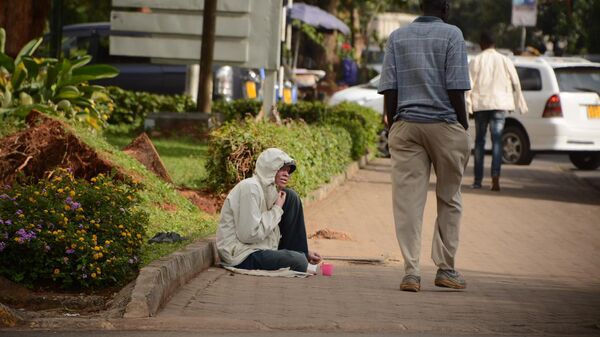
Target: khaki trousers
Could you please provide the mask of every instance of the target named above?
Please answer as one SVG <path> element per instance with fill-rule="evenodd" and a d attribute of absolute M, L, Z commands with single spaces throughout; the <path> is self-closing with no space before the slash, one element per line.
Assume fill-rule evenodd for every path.
<path fill-rule="evenodd" d="M 468 134 L 460 124 L 436 123 L 413 123 L 400 120 L 392 125 L 388 139 L 392 164 L 393 209 L 397 238 L 404 259 L 406 274 L 420 275 L 419 263 L 423 214 L 429 185 L 431 165 L 436 175 L 437 217 L 435 226 L 431 257 L 439 269 L 454 269 L 455 255 L 458 247 L 460 222 L 462 210 L 460 187 L 463 175 L 470 156 L 470 139 Z"/>

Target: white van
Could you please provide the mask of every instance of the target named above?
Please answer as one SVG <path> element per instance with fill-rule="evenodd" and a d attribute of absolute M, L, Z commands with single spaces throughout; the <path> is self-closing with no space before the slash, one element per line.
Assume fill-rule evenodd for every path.
<path fill-rule="evenodd" d="M 517 69 L 523 91 L 529 110 L 527 114 L 512 113 L 507 115 L 503 138 L 503 159 L 505 163 L 520 164 L 530 164 L 535 152 L 566 152 L 575 166 L 581 169 L 597 169 L 600 165 L 600 64 L 591 62 L 581 58 L 567 57 L 563 58 L 549 57 L 514 57 L 513 61 Z"/>

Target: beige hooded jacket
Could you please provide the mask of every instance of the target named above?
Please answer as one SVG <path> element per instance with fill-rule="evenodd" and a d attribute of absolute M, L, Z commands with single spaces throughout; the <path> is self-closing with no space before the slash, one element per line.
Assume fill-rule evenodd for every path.
<path fill-rule="evenodd" d="M 253 177 L 245 179 L 237 184 L 230 192 L 225 201 L 221 210 L 221 217 L 217 232 L 216 243 L 219 256 L 223 264 L 227 266 L 234 266 L 240 264 L 252 253 L 259 250 L 277 250 L 280 238 L 280 231 L 278 225 L 283 214 L 282 208 L 274 204 L 278 197 L 278 193 L 275 183 L 275 176 L 278 170 L 286 165 L 295 165 L 293 160 L 287 153 L 275 148 L 269 148 L 261 153 L 257 160 Z"/>

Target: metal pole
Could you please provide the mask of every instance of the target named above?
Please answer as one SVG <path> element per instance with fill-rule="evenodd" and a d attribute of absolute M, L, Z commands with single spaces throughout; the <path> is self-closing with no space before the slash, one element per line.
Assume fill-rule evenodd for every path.
<path fill-rule="evenodd" d="M 521 51 L 524 52 L 525 52 L 526 38 L 526 27 L 524 26 L 522 26 L 521 37 Z"/>
<path fill-rule="evenodd" d="M 199 112 L 211 113 L 212 73 L 212 65 L 214 50 L 215 34 L 216 12 L 217 0 L 205 0 L 204 3 L 203 24 L 200 65 L 200 81 L 198 89 L 198 95 L 197 108 Z"/>
<path fill-rule="evenodd" d="M 51 32 L 50 37 L 50 57 L 59 59 L 61 55 L 62 39 L 62 0 L 52 0 L 51 4 L 50 27 Z"/>
<path fill-rule="evenodd" d="M 275 83 L 276 85 L 278 70 L 266 70 L 266 77 L 264 82 L 263 93 L 263 103 L 262 108 L 266 119 L 269 120 L 272 114 L 272 109 L 274 105 L 275 107 L 276 102 L 275 91 Z"/>

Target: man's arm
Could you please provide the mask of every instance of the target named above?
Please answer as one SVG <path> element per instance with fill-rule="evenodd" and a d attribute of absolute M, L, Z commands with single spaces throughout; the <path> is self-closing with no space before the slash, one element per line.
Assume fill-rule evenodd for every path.
<path fill-rule="evenodd" d="M 397 90 L 387 90 L 383 92 L 384 98 L 384 110 L 386 114 L 387 119 L 387 123 L 388 131 L 394 121 L 394 116 L 396 113 L 397 106 L 398 96 Z"/>
<path fill-rule="evenodd" d="M 465 95 L 463 90 L 448 90 L 448 95 L 450 99 L 451 104 L 456 112 L 458 122 L 462 125 L 465 130 L 467 130 L 469 126 L 467 117 L 465 101 Z"/>

